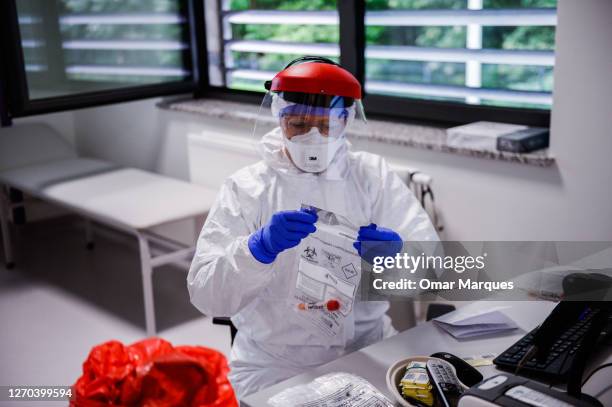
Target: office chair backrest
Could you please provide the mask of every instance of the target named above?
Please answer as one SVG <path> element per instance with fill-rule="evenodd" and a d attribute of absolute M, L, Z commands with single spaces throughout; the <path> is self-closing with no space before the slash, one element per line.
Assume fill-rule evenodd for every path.
<path fill-rule="evenodd" d="M 403 165 L 395 163 L 391 163 L 390 166 L 411 190 L 415 196 L 429 215 L 436 231 L 441 232 L 444 230 L 435 202 L 432 186 L 433 180 L 431 176 L 422 172 L 415 168 L 407 167 Z"/>
<path fill-rule="evenodd" d="M 42 123 L 26 123 L 0 129 L 0 171 L 46 162 L 75 157 L 76 153 L 73 147 L 51 127 Z"/>

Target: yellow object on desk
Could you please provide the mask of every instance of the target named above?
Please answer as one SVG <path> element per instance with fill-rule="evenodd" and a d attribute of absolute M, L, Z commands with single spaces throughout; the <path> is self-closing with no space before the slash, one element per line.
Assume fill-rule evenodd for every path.
<path fill-rule="evenodd" d="M 401 382 L 405 375 L 408 366 L 413 362 L 420 362 L 420 365 L 412 365 L 415 366 L 426 366 L 427 360 L 434 359 L 444 362 L 444 360 L 428 356 L 412 356 L 397 360 L 387 369 L 386 380 L 387 388 L 394 398 L 398 406 L 407 407 L 427 406 L 428 407 L 435 406 L 437 402 L 435 395 L 432 394 L 432 405 L 428 404 L 420 398 L 411 397 L 407 397 L 401 393 L 403 393 Z M 425 395 L 426 388 L 419 391 L 414 391 L 414 394 L 421 395 Z M 461 383 L 463 389 L 469 388 L 462 383 Z M 452 368 L 456 375 L 454 366 Z M 407 389 L 410 390 L 417 390 L 415 389 Z"/>
<path fill-rule="evenodd" d="M 425 363 L 417 361 L 413 361 L 408 364 L 399 385 L 402 396 L 411 398 L 428 406 L 433 406 L 434 398 L 433 400 L 432 386 L 430 382 Z"/>

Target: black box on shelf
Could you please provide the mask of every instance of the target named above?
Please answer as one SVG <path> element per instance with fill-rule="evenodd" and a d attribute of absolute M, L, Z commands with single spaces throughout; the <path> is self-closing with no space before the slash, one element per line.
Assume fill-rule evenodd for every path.
<path fill-rule="evenodd" d="M 530 127 L 525 129 L 516 131 L 508 134 L 502 135 L 497 138 L 497 149 L 500 151 L 504 151 L 518 153 L 525 153 L 549 147 L 549 129 L 545 128 Z"/>

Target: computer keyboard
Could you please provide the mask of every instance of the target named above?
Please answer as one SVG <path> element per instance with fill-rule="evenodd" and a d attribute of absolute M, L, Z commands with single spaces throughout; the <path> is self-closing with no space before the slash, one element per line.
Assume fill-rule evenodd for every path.
<path fill-rule="evenodd" d="M 591 325 L 591 318 L 600 310 L 591 309 L 561 334 L 553 344 L 548 354 L 538 360 L 534 357 L 526 362 L 518 373 L 552 381 L 564 381 L 567 377 L 577 352 L 580 347 L 585 334 Z M 532 344 L 534 336 L 538 328 L 536 328 L 518 341 L 496 358 L 494 362 L 499 368 L 512 371 L 516 369 L 518 363 L 526 353 Z M 608 319 L 607 325 L 601 336 L 609 338 L 612 331 L 612 320 Z"/>

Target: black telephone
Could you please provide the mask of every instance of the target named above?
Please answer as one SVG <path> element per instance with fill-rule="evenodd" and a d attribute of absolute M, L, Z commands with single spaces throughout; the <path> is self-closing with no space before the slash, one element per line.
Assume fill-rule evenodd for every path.
<path fill-rule="evenodd" d="M 612 333 L 612 303 L 603 301 L 562 301 L 555 308 L 548 317 L 540 326 L 529 333 L 496 358 L 494 362 L 499 368 L 508 370 L 552 383 L 567 383 L 568 394 L 580 398 L 581 380 L 588 357 L 593 352 L 603 343 L 610 344 Z"/>

